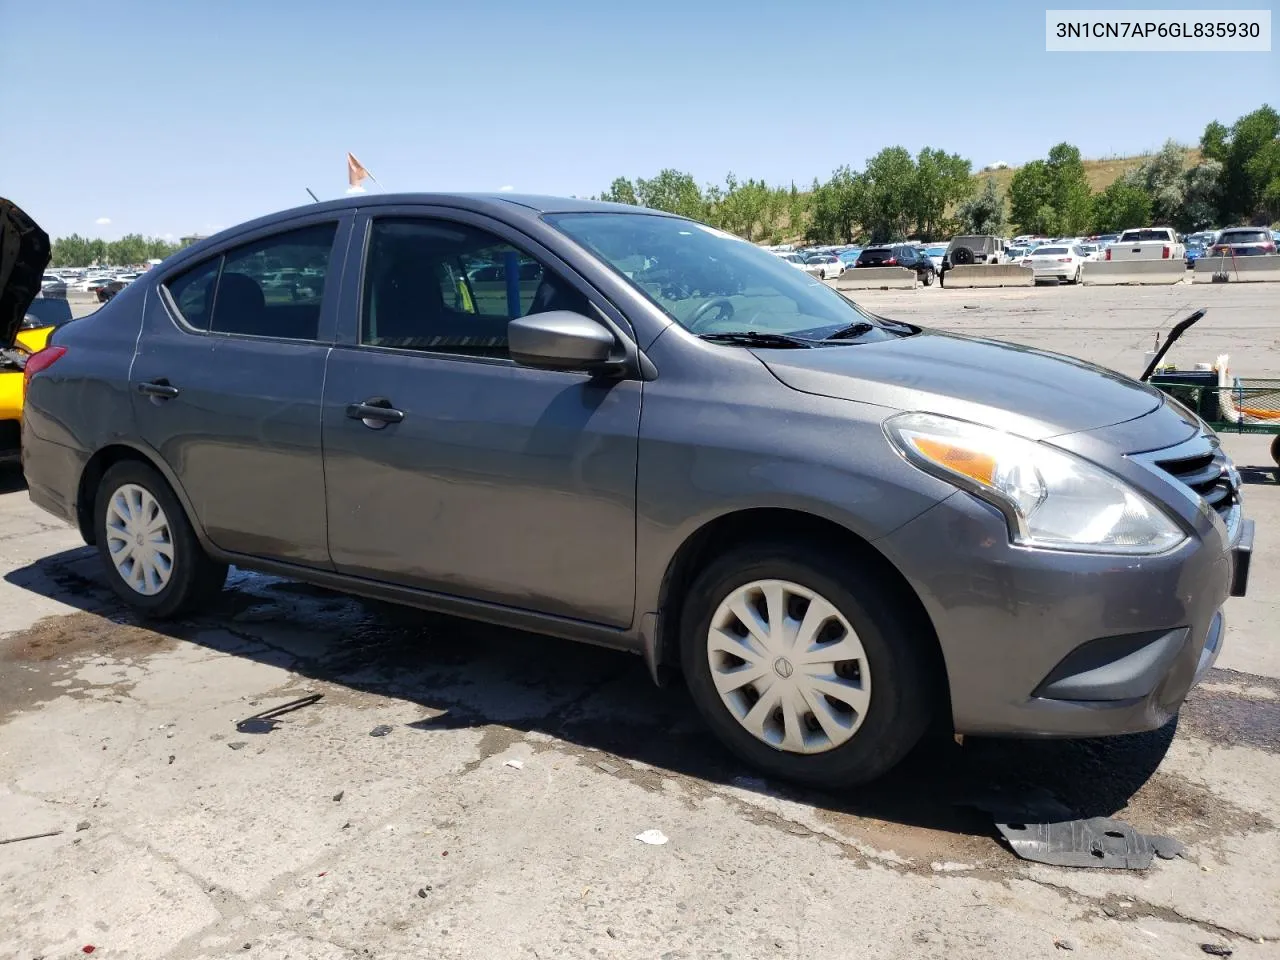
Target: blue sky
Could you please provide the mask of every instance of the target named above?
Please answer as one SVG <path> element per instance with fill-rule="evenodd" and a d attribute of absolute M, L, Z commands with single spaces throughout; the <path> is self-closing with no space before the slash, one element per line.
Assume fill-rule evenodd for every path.
<path fill-rule="evenodd" d="M 574 0 L 459 2 L 220 0 L 216 3 L 0 1 L 5 66 L 0 105 L 0 193 L 21 204 L 54 235 L 187 234 L 227 226 L 253 216 L 307 202 L 306 186 L 325 199 L 345 190 L 345 153 L 352 150 L 388 190 L 497 190 L 590 196 L 619 175 L 648 176 L 666 165 L 689 171 L 701 182 L 721 181 L 726 173 L 805 185 L 843 163 L 859 166 L 882 146 L 941 147 L 983 164 L 1032 160 L 1066 139 L 1089 157 L 1153 149 L 1170 136 L 1193 144 L 1209 119 L 1232 120 L 1269 99 L 1280 108 L 1280 53 L 1064 54 L 1044 51 L 1044 9 L 1104 7 L 1104 3 L 914 0 L 910 3 L 784 3 L 777 0 L 649 0 L 626 3 Z M 1116 8 L 1214 7 L 1212 2 L 1129 2 Z M 1234 0 L 1221 8 L 1271 7 L 1258 0 Z"/>

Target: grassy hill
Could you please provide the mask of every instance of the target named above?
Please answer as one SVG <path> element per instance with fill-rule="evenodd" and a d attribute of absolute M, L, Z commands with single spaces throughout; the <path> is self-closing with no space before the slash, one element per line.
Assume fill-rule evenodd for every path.
<path fill-rule="evenodd" d="M 1152 156 L 1145 154 L 1126 157 L 1114 157 L 1082 161 L 1091 190 L 1096 193 L 1104 189 L 1125 173 L 1136 168 Z M 980 184 L 989 176 L 994 177 L 999 188 L 1003 194 L 1007 195 L 1009 184 L 1017 168 L 1012 167 L 1004 169 L 991 171 L 980 171 L 974 174 Z M 1190 167 L 1200 161 L 1200 152 L 1198 148 L 1188 150 L 1187 163 Z"/>

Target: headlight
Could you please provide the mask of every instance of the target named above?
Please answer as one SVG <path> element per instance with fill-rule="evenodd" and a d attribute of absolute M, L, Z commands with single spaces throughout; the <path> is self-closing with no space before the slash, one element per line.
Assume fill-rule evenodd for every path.
<path fill-rule="evenodd" d="M 889 419 L 884 426 L 888 437 L 912 464 L 942 479 L 957 484 L 999 508 L 1007 517 L 1012 541 L 1022 545 L 1061 550 L 1129 554 L 1154 554 L 1167 551 L 1185 540 L 1185 534 L 1159 507 L 1119 478 L 1075 456 L 1038 443 L 975 424 L 931 414 L 909 413 Z"/>

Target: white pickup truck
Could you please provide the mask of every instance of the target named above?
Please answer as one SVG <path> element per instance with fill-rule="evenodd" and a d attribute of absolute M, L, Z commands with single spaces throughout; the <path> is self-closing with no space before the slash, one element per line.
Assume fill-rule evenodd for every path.
<path fill-rule="evenodd" d="M 1177 259 L 1182 260 L 1185 256 L 1185 248 L 1174 229 L 1163 227 L 1152 227 L 1124 231 L 1117 240 L 1106 248 L 1104 256 L 1105 261 Z"/>

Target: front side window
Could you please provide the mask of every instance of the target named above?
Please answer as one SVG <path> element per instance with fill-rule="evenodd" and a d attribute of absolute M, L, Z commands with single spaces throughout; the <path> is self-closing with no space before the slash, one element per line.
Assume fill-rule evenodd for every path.
<path fill-rule="evenodd" d="M 507 323 L 519 317 L 558 309 L 592 315 L 586 297 L 527 253 L 483 230 L 455 222 L 418 218 L 386 218 L 373 221 L 364 275 L 360 339 L 361 344 L 501 359 L 508 357 Z"/>
<path fill-rule="evenodd" d="M 323 296 L 337 223 L 327 223 L 309 226 L 257 240 L 243 246 L 226 251 L 216 289 L 211 322 L 208 329 L 214 332 L 304 340 L 313 340 L 317 338 Z"/>
<path fill-rule="evenodd" d="M 546 221 L 597 256 L 681 325 L 698 333 L 749 331 L 819 337 L 861 322 L 880 323 L 826 285 L 742 239 L 696 222 L 654 214 L 634 213 L 565 213 L 546 215 Z"/>

